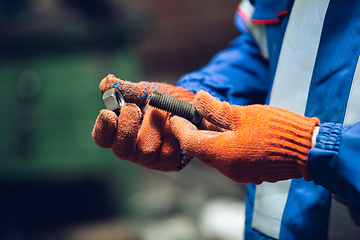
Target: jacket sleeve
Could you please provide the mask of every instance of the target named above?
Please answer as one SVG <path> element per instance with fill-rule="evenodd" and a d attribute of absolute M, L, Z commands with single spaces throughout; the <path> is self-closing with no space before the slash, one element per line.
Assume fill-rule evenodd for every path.
<path fill-rule="evenodd" d="M 360 122 L 353 125 L 345 125 L 333 123 L 325 123 L 321 124 L 315 147 L 310 150 L 309 157 L 309 163 L 310 169 L 314 182 L 324 187 L 333 193 L 349 200 L 353 209 L 360 215 Z"/>
<path fill-rule="evenodd" d="M 204 90 L 216 97 L 232 104 L 243 105 L 258 103 L 264 103 L 266 99 L 270 84 L 268 61 L 261 54 L 257 44 L 249 32 L 244 31 L 239 37 L 232 41 L 228 48 L 215 55 L 209 63 L 199 70 L 185 75 L 180 78 L 177 85 L 185 88 L 195 93 L 199 90 Z"/>

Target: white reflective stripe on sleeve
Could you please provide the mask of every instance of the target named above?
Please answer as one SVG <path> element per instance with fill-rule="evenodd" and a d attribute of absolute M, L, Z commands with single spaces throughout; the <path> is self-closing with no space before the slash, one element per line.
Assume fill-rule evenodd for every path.
<path fill-rule="evenodd" d="M 295 1 L 284 38 L 271 95 L 270 104 L 290 110 L 303 115 L 305 111 L 310 83 L 316 58 L 325 16 L 329 2 L 329 0 L 303 0 L 301 1 Z"/>
<path fill-rule="evenodd" d="M 245 16 L 243 17 L 246 17 L 246 20 L 249 20 L 252 16 L 254 12 L 254 8 L 250 2 L 249 0 L 242 0 L 240 4 L 239 3 L 239 7 L 241 11 Z"/>
<path fill-rule="evenodd" d="M 247 27 L 251 33 L 251 34 L 255 40 L 261 52 L 264 57 L 269 58 L 269 54 L 268 47 L 266 32 L 266 25 L 262 24 L 251 24 L 249 21 L 246 26 L 248 26 Z"/>
<path fill-rule="evenodd" d="M 359 57 L 357 64 L 353 79 L 352 85 L 349 97 L 345 116 L 344 120 L 344 124 L 354 124 L 360 121 L 360 59 Z"/>
<path fill-rule="evenodd" d="M 329 4 L 329 0 L 303 0 L 301 1 L 295 1 L 284 38 L 273 86 L 270 101 L 270 105 L 281 107 L 303 115 L 305 111 L 310 83 L 316 58 L 317 52 L 326 12 Z M 256 187 L 256 189 L 252 227 L 262 233 L 277 239 L 279 238 L 282 217 L 284 210 L 291 182 L 290 180 L 273 183 L 264 183 Z M 266 190 L 271 186 L 271 191 Z"/>
<path fill-rule="evenodd" d="M 246 25 L 247 29 L 251 32 L 251 34 L 257 43 L 263 56 L 264 56 L 268 58 L 269 57 L 268 50 L 266 34 L 266 28 L 264 24 L 255 24 L 257 25 L 252 24 L 250 20 L 252 17 L 254 13 L 254 8 L 250 2 L 249 0 L 243 0 L 239 5 L 240 14 L 241 14 L 243 18 L 247 20 Z"/>
<path fill-rule="evenodd" d="M 360 233 L 360 215 L 351 209 L 349 201 L 333 194 L 333 200 L 332 198 L 329 220 L 329 232 L 328 234 L 329 240 L 343 239 L 352 240 L 359 239 Z M 360 121 L 360 59 L 359 57 L 353 79 L 352 85 L 348 101 L 345 117 L 343 123 L 352 125 Z"/>
<path fill-rule="evenodd" d="M 271 183 L 265 182 L 257 186 L 256 191 L 253 216 L 252 227 L 262 233 L 274 238 L 278 239 L 279 237 L 281 221 L 283 212 L 286 202 L 291 182 L 291 180 L 286 180 L 275 183 Z"/>

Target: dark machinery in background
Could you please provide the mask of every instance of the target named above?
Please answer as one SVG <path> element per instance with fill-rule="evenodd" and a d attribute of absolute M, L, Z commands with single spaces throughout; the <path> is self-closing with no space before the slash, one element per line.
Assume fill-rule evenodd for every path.
<path fill-rule="evenodd" d="M 110 1 L 96 0 L 92 1 L 78 0 L 39 1 L 23 0 L 15 1 L 8 0 L 0 2 L 0 162 L 0 239 L 40 239 L 48 233 L 72 224 L 88 222 L 111 218 L 123 214 L 122 197 L 133 186 L 125 181 L 131 181 L 132 166 L 124 162 L 115 160 L 111 153 L 97 147 L 92 141 L 91 134 L 94 119 L 102 107 L 99 97 L 98 84 L 102 77 L 117 69 L 132 79 L 136 79 L 137 63 L 127 49 L 129 41 L 134 39 L 139 29 L 138 21 L 126 17 L 121 5 L 113 6 Z"/>
<path fill-rule="evenodd" d="M 2 57 L 18 55 L 23 56 L 26 54 L 44 54 L 85 51 L 96 48 L 100 50 L 111 51 L 127 45 L 132 40 L 139 29 L 139 23 L 135 20 L 129 21 L 125 15 L 119 3 L 114 7 L 109 1 L 61 0 L 43 2 L 27 0 L 14 1 L 6 0 L 0 2 L 0 49 Z"/>

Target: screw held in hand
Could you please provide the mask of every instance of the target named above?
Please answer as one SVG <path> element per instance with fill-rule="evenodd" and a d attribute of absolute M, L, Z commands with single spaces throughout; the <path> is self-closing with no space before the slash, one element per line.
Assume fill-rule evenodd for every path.
<path fill-rule="evenodd" d="M 194 125 L 198 126 L 202 123 L 202 118 L 198 113 L 195 108 L 193 104 L 169 96 L 155 92 L 152 96 L 149 102 L 149 105 L 158 109 L 163 110 L 186 119 L 193 123 Z"/>

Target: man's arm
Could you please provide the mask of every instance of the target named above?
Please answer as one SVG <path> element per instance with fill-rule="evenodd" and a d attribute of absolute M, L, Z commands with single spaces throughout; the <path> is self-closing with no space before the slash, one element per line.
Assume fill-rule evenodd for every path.
<path fill-rule="evenodd" d="M 229 48 L 220 52 L 205 66 L 199 70 L 185 75 L 181 77 L 177 84 L 195 93 L 200 90 L 204 90 L 208 92 L 213 96 L 226 101 L 232 104 L 243 105 L 247 105 L 257 103 L 265 103 L 270 84 L 268 60 L 262 56 L 256 42 L 252 37 L 249 32 L 245 32 L 230 44 Z"/>

